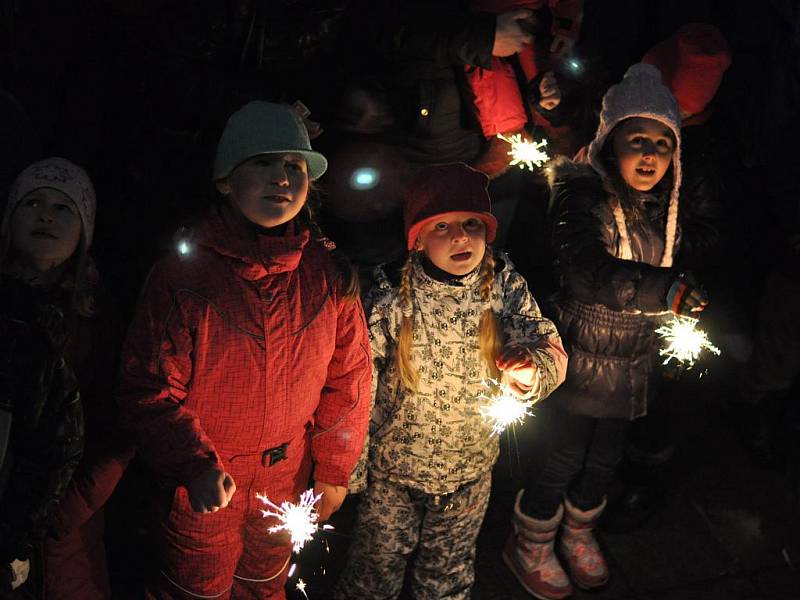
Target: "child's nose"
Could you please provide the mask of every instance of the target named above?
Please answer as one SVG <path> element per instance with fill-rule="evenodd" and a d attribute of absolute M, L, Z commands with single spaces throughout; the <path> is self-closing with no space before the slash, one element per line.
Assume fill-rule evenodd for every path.
<path fill-rule="evenodd" d="M 269 173 L 270 181 L 271 183 L 279 185 L 288 185 L 289 181 L 287 171 L 284 165 L 282 164 L 272 166 Z"/>
<path fill-rule="evenodd" d="M 468 237 L 466 230 L 460 225 L 453 228 L 452 238 L 455 242 L 455 240 L 461 240 Z"/>

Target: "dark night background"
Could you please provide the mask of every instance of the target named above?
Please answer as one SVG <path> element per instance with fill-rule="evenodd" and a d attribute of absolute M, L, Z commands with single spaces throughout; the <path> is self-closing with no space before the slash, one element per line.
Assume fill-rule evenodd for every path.
<path fill-rule="evenodd" d="M 216 142 L 227 115 L 249 100 L 304 101 L 325 131 L 313 144 L 331 158 L 331 172 L 321 180 L 324 229 L 359 262 L 371 262 L 370 249 L 348 247 L 348 232 L 371 223 L 364 202 L 351 211 L 335 183 L 337 155 L 348 169 L 374 144 L 403 144 L 398 131 L 372 138 L 342 130 L 343 94 L 354 86 L 380 86 L 384 68 L 379 25 L 389 2 L 277 0 L 0 0 L 0 189 L 3 199 L 15 174 L 36 158 L 61 155 L 85 167 L 94 181 L 98 199 L 98 217 L 93 251 L 105 284 L 128 316 L 150 264 L 169 249 L 176 228 L 191 223 L 214 195 L 209 172 Z M 741 445 L 725 408 L 741 363 L 724 354 L 702 379 L 688 374 L 673 389 L 676 454 L 663 510 L 644 527 L 627 534 L 600 534 L 613 574 L 606 590 L 576 597 L 631 599 L 800 599 L 800 485 L 797 430 L 780 438 L 782 458 L 764 465 Z M 800 12 L 795 1 L 587 0 L 579 49 L 590 67 L 598 63 L 615 80 L 651 46 L 689 21 L 717 24 L 734 49 L 734 61 L 720 91 L 720 117 L 737 149 L 735 209 L 742 230 L 735 256 L 741 268 L 742 331 L 754 327 L 757 300 L 764 275 L 783 258 L 781 240 L 798 231 L 798 99 L 800 92 Z M 547 434 L 545 413 L 516 432 L 495 469 L 493 497 L 478 548 L 476 599 L 526 598 L 499 559 L 515 490 L 520 484 L 523 464 L 535 459 L 537 438 Z M 144 500 L 149 480 L 141 465 L 134 464 L 110 504 L 107 541 L 115 598 L 137 598 L 149 568 L 149 514 Z M 335 520 L 338 533 L 330 535 L 330 555 L 316 542 L 303 554 L 301 573 L 311 598 L 323 599 L 341 565 L 354 506 L 350 500 Z M 512 219 L 506 245 L 537 296 L 550 288 L 549 264 L 524 242 L 540 231 L 543 206 L 528 204 Z M 515 174 L 494 184 L 498 204 L 529 186 Z M 384 179 L 394 185 L 402 181 L 402 166 L 386 156 Z M 369 226 L 391 237 L 388 221 L 377 219 Z M 796 389 L 787 402 L 798 404 Z"/>

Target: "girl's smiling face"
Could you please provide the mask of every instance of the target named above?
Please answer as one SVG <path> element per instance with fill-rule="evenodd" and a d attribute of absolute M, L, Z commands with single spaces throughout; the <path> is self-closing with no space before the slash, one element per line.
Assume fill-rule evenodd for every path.
<path fill-rule="evenodd" d="M 623 121 L 615 130 L 612 141 L 612 148 L 621 177 L 633 189 L 644 192 L 649 191 L 663 178 L 671 163 L 675 147 L 675 139 L 669 127 L 654 119 L 635 117 Z"/>
<path fill-rule="evenodd" d="M 432 220 L 423 227 L 417 239 L 416 249 L 424 252 L 434 265 L 450 274 L 458 276 L 465 275 L 475 269 L 482 262 L 486 248 L 486 232 L 484 222 L 473 212 L 452 212 L 441 215 Z"/>
<path fill-rule="evenodd" d="M 300 212 L 306 201 L 309 189 L 309 181 L 306 162 L 302 155 L 295 153 L 278 153 L 254 156 L 235 168 L 227 178 L 218 182 L 217 187 L 241 212 L 250 221 L 262 227 L 271 228 L 289 222 Z"/>
<path fill-rule="evenodd" d="M 72 257 L 80 243 L 82 228 L 81 218 L 74 202 L 64 192 L 51 188 L 39 188 L 30 192 L 22 199 L 12 215 L 10 225 L 12 247 L 21 260 L 44 272 L 62 264 Z"/>

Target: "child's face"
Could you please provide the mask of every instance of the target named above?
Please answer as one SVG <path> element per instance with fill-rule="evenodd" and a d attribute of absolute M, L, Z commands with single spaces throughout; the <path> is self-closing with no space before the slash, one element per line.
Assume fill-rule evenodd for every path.
<path fill-rule="evenodd" d="M 39 188 L 30 192 L 20 201 L 11 218 L 11 245 L 23 260 L 29 262 L 41 271 L 49 270 L 67 261 L 74 253 L 80 243 L 82 224 L 79 213 L 73 201 L 62 192 L 51 188 Z"/>
<path fill-rule="evenodd" d="M 253 157 L 236 167 L 226 179 L 217 183 L 218 190 L 228 197 L 248 220 L 262 227 L 271 228 L 289 222 L 299 213 L 306 201 L 309 188 L 309 181 L 306 162 L 302 155 L 294 153 L 261 155 Z"/>
<path fill-rule="evenodd" d="M 637 117 L 626 120 L 620 124 L 613 136 L 613 152 L 616 159 L 621 177 L 630 187 L 638 191 L 649 191 L 661 180 L 670 166 L 675 144 L 671 130 L 665 125 L 653 119 Z"/>
<path fill-rule="evenodd" d="M 430 260 L 439 268 L 453 275 L 459 276 L 467 274 L 476 268 L 482 261 L 486 247 L 485 237 L 486 233 L 484 222 L 473 213 L 467 212 L 454 212 L 444 214 L 423 227 L 417 239 L 417 249 L 423 251 Z"/>

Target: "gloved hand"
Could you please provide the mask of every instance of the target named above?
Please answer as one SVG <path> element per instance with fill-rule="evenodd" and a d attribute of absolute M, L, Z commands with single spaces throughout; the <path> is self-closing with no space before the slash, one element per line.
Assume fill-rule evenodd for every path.
<path fill-rule="evenodd" d="M 562 97 L 560 89 L 554 73 L 549 70 L 541 79 L 539 87 L 540 96 L 539 105 L 544 109 L 550 111 L 557 107 L 561 101 Z"/>
<path fill-rule="evenodd" d="M 696 282 L 690 274 L 681 274 L 678 278 L 673 281 L 667 293 L 666 300 L 666 307 L 676 315 L 691 316 L 695 316 L 706 308 L 709 302 L 707 292 L 700 286 Z"/>
<path fill-rule="evenodd" d="M 524 8 L 510 10 L 502 13 L 497 16 L 494 42 L 492 51 L 492 55 L 498 57 L 507 57 L 520 51 L 525 44 L 529 44 L 533 42 L 533 37 L 526 29 L 524 22 L 533 18 L 533 12 Z"/>

